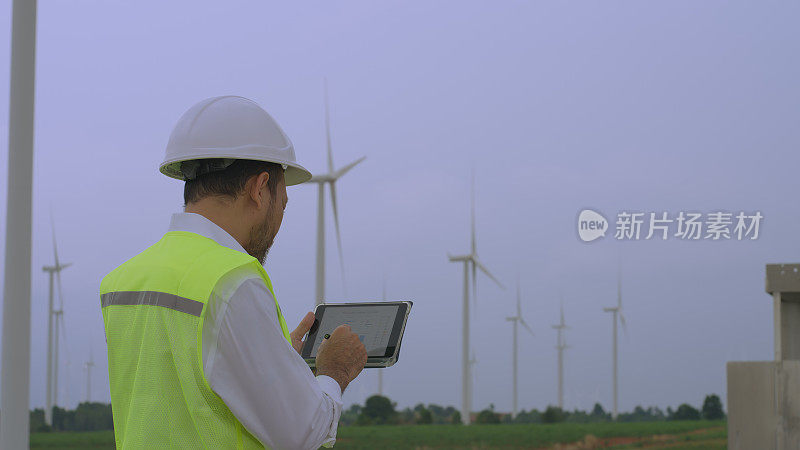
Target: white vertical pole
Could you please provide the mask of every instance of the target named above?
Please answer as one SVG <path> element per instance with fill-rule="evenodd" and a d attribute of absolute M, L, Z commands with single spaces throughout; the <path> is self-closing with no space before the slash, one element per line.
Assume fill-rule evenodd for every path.
<path fill-rule="evenodd" d="M 774 355 L 775 361 L 780 361 L 783 359 L 782 352 L 782 338 L 781 334 L 782 330 L 781 307 L 781 292 L 776 290 L 773 294 L 773 314 L 774 322 L 773 320 L 774 343 Z"/>
<path fill-rule="evenodd" d="M 383 396 L 383 375 L 384 369 L 379 367 L 378 372 L 378 395 Z M 386 293 L 386 285 L 385 278 L 383 284 L 382 301 L 386 301 L 387 298 Z"/>
<path fill-rule="evenodd" d="M 53 393 L 52 400 L 53 406 L 57 406 L 59 401 L 58 394 L 58 376 L 60 359 L 59 356 L 59 339 L 61 315 L 63 311 L 59 310 L 55 312 L 54 329 L 54 343 L 53 366 Z"/>
<path fill-rule="evenodd" d="M 2 363 L 2 380 L 0 384 L 0 448 L 13 450 L 29 448 L 29 385 L 30 363 L 31 291 L 31 245 L 35 75 L 36 24 L 37 0 L 14 0 L 12 10 L 11 74 L 10 79 L 8 180 L 7 184 L 6 245 L 4 264 L 4 282 L 2 344 L 0 359 Z"/>
<path fill-rule="evenodd" d="M 562 343 L 562 331 L 560 328 L 558 331 L 559 335 L 558 339 L 559 343 L 558 352 L 558 397 L 559 409 L 563 410 L 564 407 L 563 402 L 563 353 L 564 347 Z"/>
<path fill-rule="evenodd" d="M 519 319 L 518 318 L 513 321 L 513 371 L 512 384 L 513 396 L 512 415 L 512 419 L 516 418 L 518 409 L 518 387 L 517 383 L 518 357 L 517 328 L 517 323 Z"/>
<path fill-rule="evenodd" d="M 53 294 L 54 272 L 48 269 L 49 275 L 49 291 L 47 331 L 47 350 L 46 373 L 46 400 L 44 416 L 46 425 L 52 425 L 52 414 L 53 400 L 52 393 L 53 381 L 52 377 L 53 371 L 52 364 L 53 352 L 52 354 L 53 338 Z"/>
<path fill-rule="evenodd" d="M 318 182 L 318 212 L 317 235 L 316 264 L 316 289 L 315 304 L 318 305 L 324 302 L 325 278 L 325 270 L 324 266 L 325 250 L 324 217 L 324 182 Z"/>
<path fill-rule="evenodd" d="M 469 301 L 468 278 L 468 266 L 469 260 L 464 260 L 464 289 L 462 317 L 463 321 L 462 332 L 463 345 L 462 350 L 462 406 L 461 411 L 462 419 L 462 423 L 466 425 L 470 424 L 471 395 L 470 388 L 470 376 L 469 345 Z"/>
<path fill-rule="evenodd" d="M 614 395 L 613 404 L 613 414 L 612 419 L 617 420 L 618 410 L 618 376 L 617 343 L 617 326 L 618 328 L 617 320 L 618 310 L 615 309 L 613 313 L 613 318 L 614 322 L 613 327 L 613 397 Z"/>
<path fill-rule="evenodd" d="M 564 410 L 563 371 L 563 352 L 566 347 L 565 341 L 563 333 L 566 326 L 564 322 L 563 309 L 563 305 L 562 303 L 560 321 L 558 325 L 553 325 L 552 327 L 557 330 L 557 344 L 556 348 L 558 352 L 557 357 L 558 385 L 558 405 L 559 409 Z"/>
<path fill-rule="evenodd" d="M 90 361 L 87 365 L 87 386 L 86 390 L 87 392 L 86 397 L 86 401 L 87 403 L 91 402 L 91 371 L 94 365 L 94 363 Z"/>

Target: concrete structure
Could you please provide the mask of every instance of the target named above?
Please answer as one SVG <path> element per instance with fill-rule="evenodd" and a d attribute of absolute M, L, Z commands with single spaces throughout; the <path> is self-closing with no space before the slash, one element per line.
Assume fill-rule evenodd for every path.
<path fill-rule="evenodd" d="M 754 362 L 728 362 L 727 367 L 728 407 L 728 449 L 800 449 L 800 264 L 767 264 L 766 269 L 766 292 L 772 296 L 774 312 L 774 361 Z"/>

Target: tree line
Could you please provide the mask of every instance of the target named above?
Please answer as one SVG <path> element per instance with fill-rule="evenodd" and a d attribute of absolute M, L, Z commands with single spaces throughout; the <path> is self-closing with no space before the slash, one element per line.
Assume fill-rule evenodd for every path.
<path fill-rule="evenodd" d="M 354 404 L 342 412 L 339 424 L 344 426 L 357 425 L 445 424 L 462 424 L 460 411 L 451 406 L 444 407 L 434 404 L 425 405 L 421 403 L 412 408 L 396 410 L 396 403 L 383 396 L 375 395 L 367 398 L 364 405 Z M 514 423 L 549 423 L 570 422 L 575 423 L 612 422 L 612 414 L 608 412 L 597 402 L 590 412 L 580 410 L 566 411 L 554 406 L 549 406 L 543 411 L 532 409 L 528 411 L 522 410 L 512 419 L 511 414 L 495 412 L 493 404 L 486 409 L 476 413 L 470 418 L 470 422 L 489 424 Z M 637 405 L 632 412 L 619 413 L 616 422 L 658 421 L 675 420 L 723 420 L 725 416 L 721 400 L 716 394 L 706 396 L 700 409 L 684 403 L 673 410 L 670 406 L 664 411 L 657 407 L 644 408 Z"/>
<path fill-rule="evenodd" d="M 30 431 L 35 432 L 62 431 L 88 431 L 113 430 L 113 423 L 111 405 L 109 404 L 96 402 L 82 402 L 73 410 L 67 410 L 57 406 L 53 407 L 52 426 L 45 424 L 44 409 L 38 408 L 30 412 Z"/>
<path fill-rule="evenodd" d="M 445 407 L 434 404 L 425 405 L 421 403 L 412 408 L 396 410 L 396 404 L 387 397 L 375 395 L 367 398 L 364 405 L 353 404 L 341 413 L 340 424 L 344 426 L 361 425 L 440 424 L 461 424 L 461 413 L 452 406 Z M 75 410 L 68 410 L 55 406 L 53 412 L 52 426 L 45 424 L 43 409 L 39 408 L 30 412 L 30 428 L 32 432 L 63 431 L 88 431 L 113 430 L 112 410 L 110 404 L 94 402 L 85 402 L 79 404 Z M 477 423 L 495 424 L 508 423 L 547 423 L 570 422 L 576 423 L 609 422 L 613 420 L 611 415 L 597 402 L 591 411 L 572 410 L 566 411 L 554 406 L 548 406 L 543 412 L 536 409 L 520 411 L 513 419 L 509 413 L 496 413 L 493 405 L 482 411 L 473 414 L 471 421 Z M 717 395 L 713 394 L 705 397 L 702 407 L 698 409 L 688 404 L 680 404 L 676 410 L 669 407 L 664 411 L 657 407 L 644 408 L 640 406 L 635 407 L 633 411 L 619 414 L 616 421 L 623 422 L 675 420 L 720 420 L 725 418 L 721 400 Z"/>

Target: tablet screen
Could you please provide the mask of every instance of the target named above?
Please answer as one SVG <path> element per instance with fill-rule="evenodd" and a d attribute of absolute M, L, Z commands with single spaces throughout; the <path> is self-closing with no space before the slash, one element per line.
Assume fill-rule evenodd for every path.
<path fill-rule="evenodd" d="M 386 354 L 399 306 L 395 305 L 366 305 L 362 306 L 344 306 L 340 307 L 332 306 L 326 307 L 317 331 L 311 352 L 311 357 L 315 357 L 325 334 L 330 334 L 337 327 L 343 324 L 349 325 L 353 332 L 357 334 L 366 348 L 368 357 L 382 357 Z"/>

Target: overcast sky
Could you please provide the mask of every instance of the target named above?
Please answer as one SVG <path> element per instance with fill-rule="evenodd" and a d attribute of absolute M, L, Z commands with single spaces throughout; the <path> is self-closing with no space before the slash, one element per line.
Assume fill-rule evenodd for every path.
<path fill-rule="evenodd" d="M 44 405 L 47 278 L 40 267 L 52 263 L 50 210 L 55 218 L 61 259 L 75 264 L 63 272 L 65 334 L 60 404 L 71 406 L 86 398 L 84 362 L 95 352 L 92 399 L 108 401 L 107 368 L 98 290 L 103 275 L 161 238 L 172 214 L 182 209 L 182 183 L 157 173 L 169 133 L 182 112 L 203 98 L 230 93 L 252 98 L 273 115 L 292 139 L 300 162 L 313 172 L 324 171 L 323 77 L 328 77 L 335 165 L 340 166 L 365 155 L 368 159 L 337 183 L 348 295 L 344 295 L 328 203 L 327 291 L 332 301 L 378 300 L 384 278 L 390 299 L 414 300 L 399 363 L 385 372 L 386 394 L 403 407 L 423 402 L 460 406 L 462 268 L 446 257 L 469 249 L 469 172 L 475 171 L 478 251 L 482 260 L 508 288 L 502 291 L 481 275 L 472 331 L 476 360 L 474 409 L 511 410 L 511 326 L 504 318 L 514 313 L 514 283 L 520 275 L 524 315 L 537 335 L 520 334 L 520 409 L 543 408 L 557 401 L 555 330 L 561 296 L 568 324 L 565 387 L 566 408 L 590 408 L 595 401 L 611 408 L 611 318 L 601 308 L 615 304 L 617 265 L 621 261 L 623 304 L 629 330 L 620 336 L 620 407 L 700 405 L 706 393 L 726 394 L 725 361 L 772 359 L 772 305 L 764 289 L 765 263 L 797 261 L 800 119 L 798 3 L 790 2 L 663 1 L 659 2 L 311 2 L 288 6 L 270 2 L 71 1 L 39 3 L 35 142 L 31 405 Z M 589 244 L 577 239 L 576 214 L 587 206 L 614 220 L 619 211 L 762 212 L 758 240 L 684 241 L 679 239 L 618 241 L 611 235 Z M 315 186 L 289 187 L 290 203 L 266 266 L 291 329 L 313 304 L 316 207 Z M 7 124 L 11 1 L 0 1 L 0 124 Z M 377 389 L 376 371 L 368 369 L 345 392 L 345 405 L 362 401 Z M 7 126 L 0 126 L 0 210 L 6 218 Z"/>

